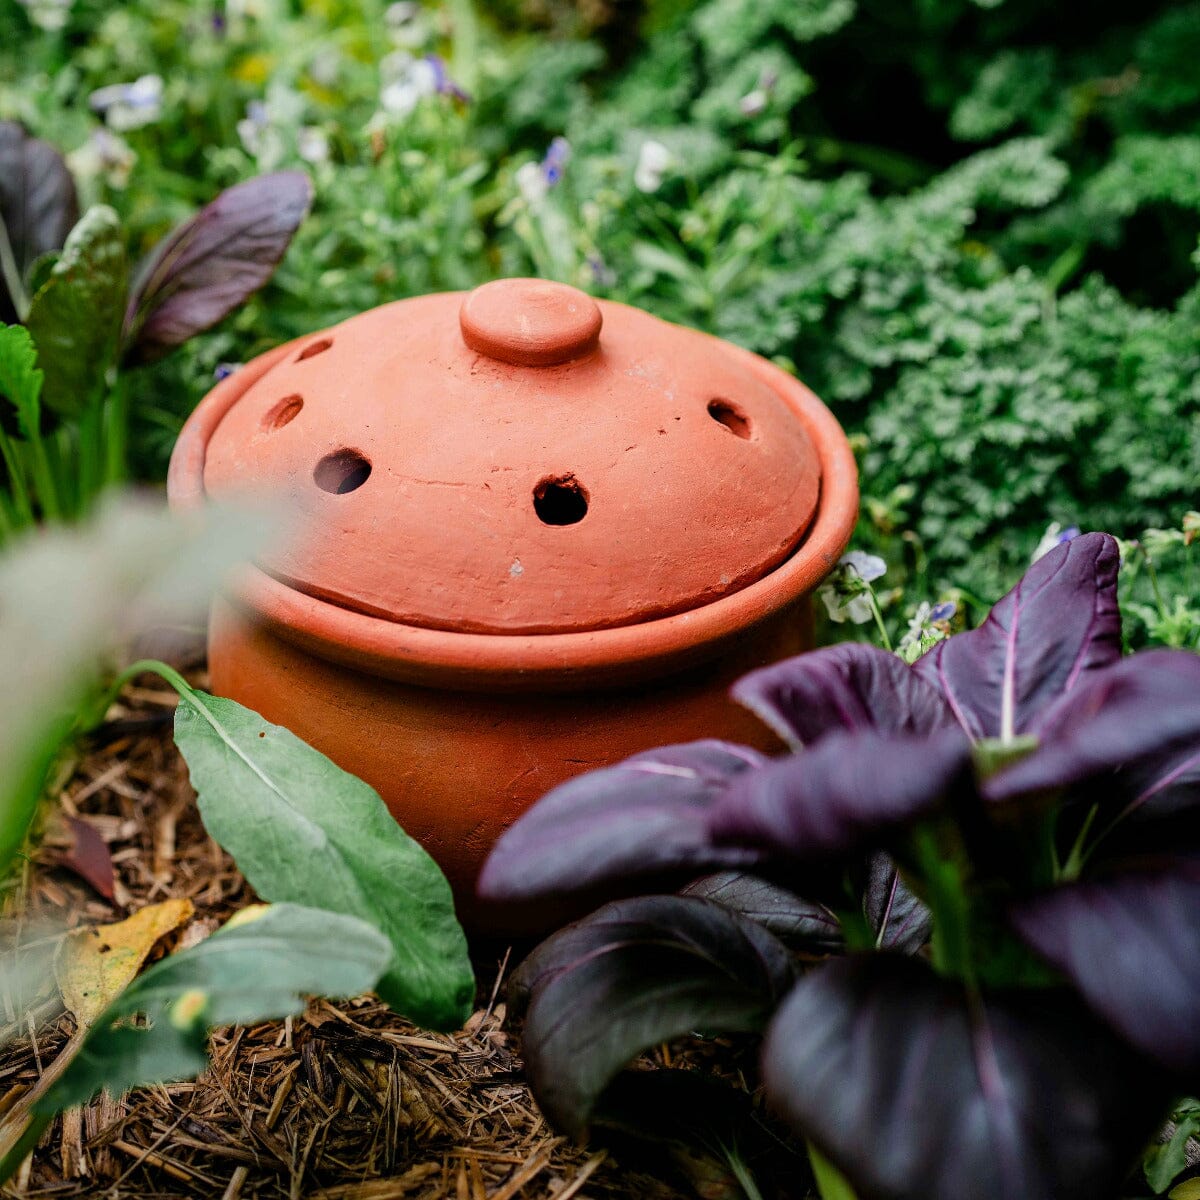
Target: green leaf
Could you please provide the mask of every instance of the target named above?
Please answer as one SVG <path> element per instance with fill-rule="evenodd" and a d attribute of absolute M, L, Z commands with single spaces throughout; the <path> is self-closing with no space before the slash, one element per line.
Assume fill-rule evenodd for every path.
<path fill-rule="evenodd" d="M 399 827 L 375 791 L 290 732 L 231 700 L 194 691 L 184 696 L 176 714 L 175 739 L 188 764 L 206 829 L 232 856 L 255 891 L 266 900 L 307 904 L 364 918 L 386 933 L 393 946 L 394 958 L 377 991 L 398 1012 L 433 1028 L 456 1029 L 470 1013 L 474 984 L 465 937 L 455 917 L 449 884 L 428 854 Z"/>
<path fill-rule="evenodd" d="M 1200 1135 L 1200 1101 L 1184 1101 L 1172 1117 L 1175 1126 L 1169 1141 L 1150 1146 L 1144 1156 L 1143 1167 L 1146 1180 L 1156 1195 L 1166 1192 L 1189 1165 L 1188 1154 L 1189 1140 Z"/>
<path fill-rule="evenodd" d="M 28 439 L 33 431 L 38 431 L 40 420 L 40 397 L 45 373 L 37 367 L 37 352 L 27 328 L 15 326 L 0 326 L 0 393 L 10 401 L 16 410 L 20 432 Z"/>
<path fill-rule="evenodd" d="M 54 267 L 61 257 L 60 251 L 50 251 L 39 256 L 30 266 L 26 275 L 26 283 L 27 291 L 31 296 L 35 294 L 47 283 Z"/>
<path fill-rule="evenodd" d="M 372 989 L 391 956 L 387 940 L 368 923 L 351 917 L 285 904 L 242 913 L 201 944 L 163 959 L 140 977 L 102 1013 L 59 1082 L 47 1095 L 39 1110 L 46 1113 L 89 1101 L 102 1087 L 115 1095 L 133 1086 L 191 1078 L 207 1067 L 207 1030 L 214 1026 L 255 1023 L 303 1011 L 306 995 L 357 996 Z M 148 1024 L 133 1024 L 131 1018 L 142 1014 Z"/>
<path fill-rule="evenodd" d="M 68 415 L 78 414 L 103 385 L 107 370 L 114 361 L 128 294 L 129 272 L 123 234 L 116 212 L 105 206 L 96 206 L 88 210 L 69 235 L 61 255 L 34 296 L 26 324 L 32 333 L 45 375 L 44 401 L 51 410 Z"/>

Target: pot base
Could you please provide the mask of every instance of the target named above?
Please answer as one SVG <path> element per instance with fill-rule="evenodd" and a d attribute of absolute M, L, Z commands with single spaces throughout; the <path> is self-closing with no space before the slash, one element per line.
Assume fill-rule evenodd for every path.
<path fill-rule="evenodd" d="M 657 746 L 714 737 L 744 743 L 772 753 L 782 749 L 772 733 L 727 696 L 731 683 L 748 671 L 812 647 L 811 607 L 806 597 L 756 627 L 718 659 L 686 671 L 619 689 L 555 694 L 454 691 L 391 681 L 323 660 L 278 637 L 225 599 L 213 605 L 208 656 L 213 689 L 287 728 L 376 789 L 403 828 L 424 846 L 449 878 L 462 924 L 474 932 L 511 933 L 549 929 L 576 914 L 542 910 L 535 913 L 499 912 L 476 901 L 475 882 L 488 853 L 501 833 L 548 790 L 569 778 Z"/>

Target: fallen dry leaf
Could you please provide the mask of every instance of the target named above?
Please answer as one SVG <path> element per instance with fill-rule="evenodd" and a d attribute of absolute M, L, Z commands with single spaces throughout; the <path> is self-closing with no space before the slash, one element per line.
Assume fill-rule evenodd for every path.
<path fill-rule="evenodd" d="M 61 866 L 72 871 L 93 887 L 101 896 L 112 903 L 114 899 L 114 869 L 110 852 L 98 829 L 88 821 L 73 817 L 67 817 L 67 825 L 71 841 L 70 847 L 61 859 Z"/>
<path fill-rule="evenodd" d="M 90 1026 L 109 1004 L 133 981 L 154 945 L 160 938 L 190 920 L 194 911 L 191 900 L 171 899 L 144 908 L 122 922 L 75 931 L 64 940 L 55 964 L 56 977 L 66 1006 L 75 1016 L 81 1029 Z"/>

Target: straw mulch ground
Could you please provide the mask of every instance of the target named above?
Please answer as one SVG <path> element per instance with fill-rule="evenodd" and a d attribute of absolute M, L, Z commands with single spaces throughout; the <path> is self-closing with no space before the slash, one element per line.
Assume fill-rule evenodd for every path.
<path fill-rule="evenodd" d="M 523 1082 L 516 1038 L 503 1022 L 504 947 L 479 954 L 480 1006 L 461 1033 L 430 1034 L 396 1017 L 371 997 L 337 1005 L 314 999 L 304 1015 L 283 1022 L 217 1031 L 212 1040 L 213 1066 L 199 1081 L 142 1089 L 120 1100 L 104 1099 L 55 1121 L 4 1194 L 25 1196 L 310 1197 L 328 1200 L 473 1200 L 715 1197 L 741 1195 L 729 1176 L 675 1147 L 642 1150 L 570 1144 L 547 1127 Z M 63 773 L 61 811 L 92 823 L 108 845 L 116 868 L 115 904 L 110 905 L 61 865 L 63 839 L 52 818 L 38 856 L 8 899 L 0 936 L 10 947 L 43 919 L 71 925 L 113 922 L 151 901 L 188 896 L 197 917 L 180 935 L 185 943 L 205 936 L 253 897 L 229 858 L 207 837 L 196 813 L 186 771 L 170 737 L 174 694 L 135 688 L 128 691 L 104 730 Z M 74 1027 L 55 991 L 30 1013 L 0 1013 L 0 1116 L 51 1067 Z M 707 1042 L 684 1050 L 685 1061 L 738 1079 L 737 1049 Z M 661 1052 L 677 1066 L 677 1049 Z"/>

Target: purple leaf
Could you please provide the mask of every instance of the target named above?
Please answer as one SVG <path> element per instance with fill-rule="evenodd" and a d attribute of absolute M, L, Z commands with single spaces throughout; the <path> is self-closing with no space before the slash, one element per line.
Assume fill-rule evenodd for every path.
<path fill-rule="evenodd" d="M 841 950 L 843 940 L 839 922 L 834 912 L 823 904 L 803 899 L 787 889 L 773 882 L 745 872 L 725 871 L 696 879 L 681 891 L 681 895 L 710 900 L 764 927 L 790 948 L 815 953 L 826 953 Z"/>
<path fill-rule="evenodd" d="M 886 854 L 878 853 L 869 859 L 867 884 L 864 896 L 864 912 L 872 929 L 876 931 L 879 947 L 914 955 L 928 942 L 932 927 L 932 918 L 928 909 L 908 888 L 894 863 Z"/>
<path fill-rule="evenodd" d="M 615 766 L 587 773 L 555 788 L 535 804 L 499 840 L 483 870 L 477 890 L 484 900 L 510 902 L 587 891 L 612 882 L 672 875 L 678 885 L 699 871 L 750 865 L 761 856 L 738 846 L 716 847 L 711 842 L 705 817 L 710 806 L 740 774 L 763 767 L 769 760 L 754 750 L 713 739 L 641 753 Z"/>
<path fill-rule="evenodd" d="M 1015 588 L 995 605 L 980 628 L 945 639 L 915 663 L 914 670 L 943 693 L 961 726 L 974 739 L 1011 737 L 1028 731 L 1042 709 L 1064 692 L 1069 692 L 1088 671 L 1109 665 L 1120 658 L 1120 619 L 1116 590 L 1119 553 L 1113 537 L 1093 532 L 1064 543 L 1033 564 Z"/>
<path fill-rule="evenodd" d="M 18 271 L 23 275 L 39 256 L 62 247 L 79 214 L 75 185 L 61 153 L 48 143 L 31 137 L 18 122 L 0 121 L 0 213 Z M 0 274 L 0 322 L 15 323 L 18 316 L 14 302 Z"/>
<path fill-rule="evenodd" d="M 142 263 L 126 314 L 124 336 L 129 358 L 139 362 L 151 361 L 220 321 L 269 280 L 311 204 L 312 184 L 303 172 L 288 171 L 252 178 L 225 191 L 161 242 Z"/>
<path fill-rule="evenodd" d="M 1018 905 L 1012 917 L 1022 937 L 1075 984 L 1091 1007 L 1138 1049 L 1188 1078 L 1191 1086 L 1200 1078 L 1200 856 L 1145 865 L 1140 869 L 1055 888 Z"/>
<path fill-rule="evenodd" d="M 767 1094 L 789 1120 L 842 1170 L 861 1196 L 903 1200 L 1107 1200 L 1119 1194 L 1125 1173 L 1163 1115 L 1171 1093 L 1160 1072 L 1143 1062 L 1065 990 L 1034 990 L 971 998 L 961 984 L 938 976 L 918 959 L 876 954 L 828 962 L 801 979 L 772 1022 L 762 1053 Z"/>
<path fill-rule="evenodd" d="M 80 818 L 67 816 L 66 821 L 71 840 L 70 846 L 62 856 L 61 865 L 76 874 L 95 889 L 103 898 L 110 902 L 115 901 L 115 873 L 110 851 L 97 828 L 91 823 Z"/>
<path fill-rule="evenodd" d="M 1200 657 L 1188 651 L 1152 650 L 1131 656 L 1102 671 L 1095 672 L 1042 715 L 1034 727 L 1040 748 L 986 782 L 984 792 L 992 800 L 1007 800 L 1026 794 L 1087 784 L 1078 790 L 1083 803 L 1102 802 L 1108 821 L 1122 813 L 1148 819 L 1197 805 L 1200 800 Z"/>
<path fill-rule="evenodd" d="M 785 947 L 763 928 L 711 902 L 687 897 L 653 896 L 612 903 L 543 942 L 515 974 L 510 995 L 517 1008 L 528 1002 L 522 1048 L 528 1080 L 542 1110 L 552 1123 L 572 1134 L 582 1133 L 604 1088 L 628 1062 L 647 1048 L 693 1031 L 747 1032 L 760 1030 L 795 980 L 795 967 Z"/>
<path fill-rule="evenodd" d="M 960 730 L 952 728 L 927 736 L 890 736 L 871 731 L 828 734 L 814 748 L 737 777 L 713 806 L 707 822 L 717 845 L 757 847 L 775 857 L 809 860 L 883 845 L 895 831 L 954 800 L 967 800 L 975 796 L 970 744 Z"/>
<path fill-rule="evenodd" d="M 797 656 L 745 676 L 732 688 L 732 697 L 756 715 L 795 750 L 810 744 L 831 732 L 867 729 L 903 734 L 932 732 L 953 723 L 954 717 L 939 692 L 896 656 L 864 643 L 848 643 Z"/>

